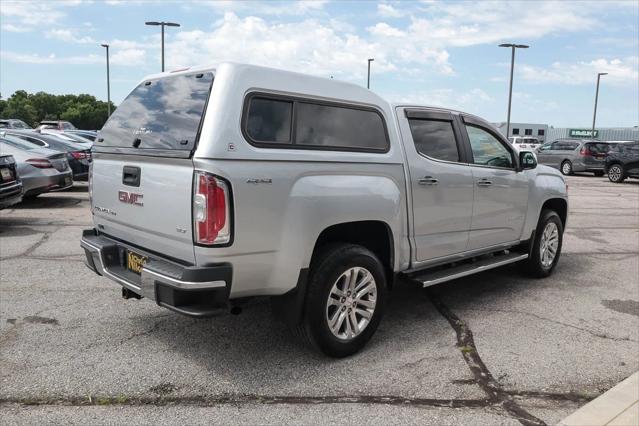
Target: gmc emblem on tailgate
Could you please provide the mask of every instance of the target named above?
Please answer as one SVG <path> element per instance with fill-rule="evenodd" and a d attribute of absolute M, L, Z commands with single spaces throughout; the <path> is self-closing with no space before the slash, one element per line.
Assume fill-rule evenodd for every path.
<path fill-rule="evenodd" d="M 140 206 L 143 206 L 143 200 L 142 202 L 143 194 L 130 192 L 122 190 L 118 192 L 118 196 L 119 200 L 120 201 L 127 204 L 132 204 Z"/>

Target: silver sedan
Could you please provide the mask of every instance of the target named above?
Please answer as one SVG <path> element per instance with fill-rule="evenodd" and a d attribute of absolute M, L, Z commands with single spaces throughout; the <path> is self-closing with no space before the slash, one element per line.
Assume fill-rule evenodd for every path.
<path fill-rule="evenodd" d="M 0 137 L 0 154 L 13 156 L 17 164 L 18 173 L 22 181 L 24 190 L 24 197 L 33 197 L 45 192 L 66 189 L 73 185 L 72 173 L 65 154 L 45 148 L 41 148 L 22 140 L 5 135 L 4 137 Z"/>

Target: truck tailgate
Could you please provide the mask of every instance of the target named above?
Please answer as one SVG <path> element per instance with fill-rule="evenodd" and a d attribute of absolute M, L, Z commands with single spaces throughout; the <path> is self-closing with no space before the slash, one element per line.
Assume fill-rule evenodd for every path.
<path fill-rule="evenodd" d="M 94 221 L 98 231 L 149 251 L 191 264 L 195 263 L 192 234 L 192 197 L 193 165 L 191 159 L 95 153 L 93 167 L 93 207 Z"/>

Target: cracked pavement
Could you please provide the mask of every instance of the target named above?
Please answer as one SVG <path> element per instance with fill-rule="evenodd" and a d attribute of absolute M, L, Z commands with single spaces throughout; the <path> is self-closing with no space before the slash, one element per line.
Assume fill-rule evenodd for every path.
<path fill-rule="evenodd" d="M 117 285 L 86 270 L 79 242 L 81 230 L 91 226 L 86 186 L 78 185 L 73 191 L 49 194 L 0 213 L 0 414 L 4 424 L 60 423 L 81 424 L 274 424 L 361 423 L 362 419 L 371 424 L 516 424 L 532 425 L 553 424 L 639 369 L 639 184 L 634 180 L 616 186 L 603 178 L 576 176 L 569 178 L 570 212 L 562 256 L 554 276 L 544 280 L 527 279 L 513 265 L 422 290 L 406 282 L 397 284 L 386 316 L 373 340 L 361 354 L 342 360 L 327 359 L 298 345 L 283 325 L 272 318 L 268 302 L 256 299 L 239 316 L 225 315 L 201 321 L 182 317 L 144 300 L 122 300 Z"/>

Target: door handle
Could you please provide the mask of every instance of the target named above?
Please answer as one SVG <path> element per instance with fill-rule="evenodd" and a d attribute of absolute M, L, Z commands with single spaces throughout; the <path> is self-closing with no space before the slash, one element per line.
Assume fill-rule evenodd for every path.
<path fill-rule="evenodd" d="M 423 178 L 418 180 L 418 184 L 423 185 L 431 186 L 436 185 L 438 184 L 438 180 L 434 178 L 431 176 L 426 176 Z"/>
<path fill-rule="evenodd" d="M 483 187 L 487 187 L 492 185 L 492 181 L 490 181 L 486 179 L 482 179 L 477 182 L 477 185 Z"/>

